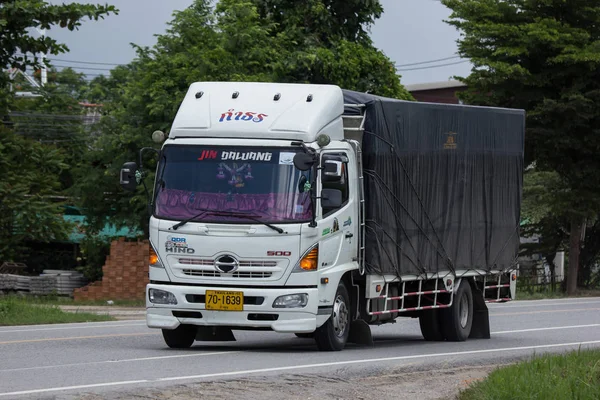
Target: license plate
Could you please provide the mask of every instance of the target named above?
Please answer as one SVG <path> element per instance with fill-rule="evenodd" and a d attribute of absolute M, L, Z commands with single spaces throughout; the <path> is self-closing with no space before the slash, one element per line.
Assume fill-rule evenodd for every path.
<path fill-rule="evenodd" d="M 243 311 L 243 292 L 227 291 L 217 291 L 207 290 L 206 292 L 205 305 L 206 310 L 232 311 Z"/>

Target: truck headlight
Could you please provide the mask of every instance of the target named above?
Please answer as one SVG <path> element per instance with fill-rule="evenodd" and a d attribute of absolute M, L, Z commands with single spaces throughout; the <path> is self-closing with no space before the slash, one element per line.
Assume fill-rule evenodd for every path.
<path fill-rule="evenodd" d="M 177 305 L 178 303 L 176 298 L 174 294 L 170 292 L 158 289 L 151 288 L 148 293 L 149 297 L 149 301 L 154 304 Z"/>
<path fill-rule="evenodd" d="M 303 293 L 299 294 L 295 294 L 279 296 L 273 303 L 272 308 L 302 308 L 306 306 L 308 302 L 308 294 Z"/>

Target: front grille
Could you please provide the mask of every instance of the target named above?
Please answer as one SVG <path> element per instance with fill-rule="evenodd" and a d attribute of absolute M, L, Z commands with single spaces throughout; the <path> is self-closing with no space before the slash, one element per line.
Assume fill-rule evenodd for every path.
<path fill-rule="evenodd" d="M 229 279 L 266 279 L 275 278 L 283 272 L 282 264 L 282 260 L 240 260 L 236 262 L 232 257 L 222 256 L 216 259 L 208 258 L 179 257 L 175 258 L 176 263 L 172 264 L 176 272 L 180 276 L 210 278 L 216 279 L 220 278 Z M 236 270 L 233 272 L 228 272 L 232 270 Z"/>
<path fill-rule="evenodd" d="M 277 267 L 277 261 L 245 260 L 239 260 L 239 267 L 258 267 L 256 268 L 265 267 Z M 211 259 L 203 259 L 183 258 L 179 258 L 178 263 L 184 265 L 189 265 L 206 266 L 215 267 L 215 260 Z"/>
<path fill-rule="evenodd" d="M 188 269 L 182 269 L 183 273 L 188 276 L 211 277 L 219 277 L 242 278 L 268 278 L 272 276 L 272 272 L 261 272 L 247 271 L 231 273 L 222 273 L 215 271 L 198 270 Z"/>

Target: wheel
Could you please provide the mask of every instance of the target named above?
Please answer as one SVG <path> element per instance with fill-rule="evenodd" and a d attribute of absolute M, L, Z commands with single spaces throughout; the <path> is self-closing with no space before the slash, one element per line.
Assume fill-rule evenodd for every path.
<path fill-rule="evenodd" d="M 314 338 L 314 332 L 309 332 L 311 333 L 295 333 L 295 335 L 299 338 Z"/>
<path fill-rule="evenodd" d="M 318 349 L 322 351 L 339 351 L 344 348 L 348 338 L 350 329 L 350 302 L 348 292 L 344 284 L 341 281 L 337 289 L 331 317 L 320 327 L 315 331 L 314 336 Z"/>
<path fill-rule="evenodd" d="M 194 343 L 196 335 L 197 329 L 194 325 L 180 325 L 179 327 L 173 330 L 162 329 L 162 332 L 165 343 L 171 348 L 188 348 Z"/>
<path fill-rule="evenodd" d="M 469 336 L 473 321 L 473 296 L 471 287 L 467 280 L 463 279 L 454 297 L 453 305 L 449 308 L 440 310 L 440 320 L 442 332 L 445 337 L 448 341 L 465 341 Z"/>
<path fill-rule="evenodd" d="M 423 336 L 426 341 L 444 341 L 444 336 L 442 332 L 439 320 L 440 320 L 439 309 L 435 309 L 431 310 L 423 311 L 419 316 L 419 321 L 421 332 Z"/>

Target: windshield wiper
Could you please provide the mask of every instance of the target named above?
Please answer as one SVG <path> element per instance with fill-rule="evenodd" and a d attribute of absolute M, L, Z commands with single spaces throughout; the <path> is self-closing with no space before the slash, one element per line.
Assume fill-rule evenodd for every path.
<path fill-rule="evenodd" d="M 175 230 L 189 222 L 206 214 L 218 216 L 226 216 L 231 217 L 246 218 L 264 225 L 276 231 L 281 234 L 284 233 L 284 230 L 278 227 L 268 223 L 260 220 L 260 216 L 252 215 L 251 214 L 237 213 L 229 211 L 220 211 L 204 209 L 200 209 L 201 212 L 193 216 L 173 225 L 171 229 Z"/>
<path fill-rule="evenodd" d="M 180 227 L 195 219 L 200 217 L 211 210 L 205 209 L 201 209 L 200 208 L 201 212 L 193 216 L 173 225 L 170 229 L 176 230 Z"/>

